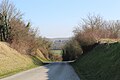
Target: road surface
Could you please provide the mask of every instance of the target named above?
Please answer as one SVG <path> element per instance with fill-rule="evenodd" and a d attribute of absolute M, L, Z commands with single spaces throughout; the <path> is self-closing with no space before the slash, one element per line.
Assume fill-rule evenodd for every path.
<path fill-rule="evenodd" d="M 79 78 L 72 67 L 66 62 L 59 62 L 55 63 L 52 63 L 45 66 L 42 66 L 31 70 L 25 71 L 9 77 L 2 79 L 0 79 L 1 80 L 81 80 Z"/>

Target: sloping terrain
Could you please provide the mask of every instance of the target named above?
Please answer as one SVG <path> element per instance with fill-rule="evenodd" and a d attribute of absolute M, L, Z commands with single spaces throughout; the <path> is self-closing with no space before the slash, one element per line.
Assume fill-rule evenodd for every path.
<path fill-rule="evenodd" d="M 81 56 L 76 62 L 72 64 L 79 76 L 80 76 L 81 80 L 119 80 L 120 78 L 120 43 L 116 42 L 118 43 L 105 44 L 101 44 L 95 48 L 90 52 Z"/>
<path fill-rule="evenodd" d="M 9 47 L 6 43 L 0 42 L 0 78 L 5 77 L 7 74 L 7 76 L 15 73 L 21 71 L 34 67 L 38 65 L 39 63 L 39 65 L 43 63 L 40 62 L 40 60 L 33 56 L 30 56 L 21 54 L 15 50 Z"/>
<path fill-rule="evenodd" d="M 46 61 L 50 61 L 47 59 L 46 59 L 42 52 L 41 52 L 38 48 L 36 52 L 37 54 L 37 55 L 42 62 Z"/>

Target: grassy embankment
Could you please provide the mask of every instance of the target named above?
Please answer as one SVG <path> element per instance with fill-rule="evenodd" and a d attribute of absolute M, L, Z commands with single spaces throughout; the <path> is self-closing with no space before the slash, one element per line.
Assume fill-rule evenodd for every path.
<path fill-rule="evenodd" d="M 81 80 L 119 80 L 120 78 L 120 43 L 113 43 L 109 44 L 102 44 L 93 49 L 92 51 L 88 53 L 81 56 L 76 62 L 72 64 L 79 76 L 80 76 Z"/>
<path fill-rule="evenodd" d="M 43 64 L 42 63 L 40 60 L 41 59 L 36 56 L 30 56 L 21 54 L 15 50 L 6 45 L 6 43 L 0 42 L 0 78 L 1 78 L 12 75 L 18 72 L 26 70 L 32 68 L 36 67 Z M 45 60 L 45 58 L 43 57 L 44 59 L 41 60 Z M 42 57 L 40 53 L 39 55 Z"/>

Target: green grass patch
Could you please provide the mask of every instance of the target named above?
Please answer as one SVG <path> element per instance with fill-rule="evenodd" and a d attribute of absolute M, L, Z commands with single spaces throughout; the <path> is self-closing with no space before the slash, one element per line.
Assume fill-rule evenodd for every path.
<path fill-rule="evenodd" d="M 81 80 L 119 80 L 120 78 L 120 43 L 114 43 L 110 44 L 106 44 L 100 45 L 95 48 L 90 52 L 81 56 L 76 62 L 72 64 L 79 76 L 80 76 Z"/>
<path fill-rule="evenodd" d="M 63 54 L 63 50 L 51 50 L 50 52 L 54 54 L 62 55 Z"/>

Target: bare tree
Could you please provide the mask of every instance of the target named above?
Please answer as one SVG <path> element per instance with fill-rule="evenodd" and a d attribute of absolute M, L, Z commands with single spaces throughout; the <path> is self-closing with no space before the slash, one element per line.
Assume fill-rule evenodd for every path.
<path fill-rule="evenodd" d="M 107 24 L 106 27 L 106 31 L 109 33 L 106 33 L 108 38 L 118 38 L 120 33 L 120 21 L 118 20 L 114 21 L 109 21 L 105 24 Z"/>
<path fill-rule="evenodd" d="M 13 3 L 8 0 L 2 0 L 1 4 L 0 5 L 0 13 L 4 16 L 6 16 L 8 21 L 11 21 L 13 19 L 21 19 L 23 14 L 20 12 L 21 11 L 17 9 Z"/>
<path fill-rule="evenodd" d="M 120 37 L 120 22 L 119 20 L 109 21 L 104 20 L 99 16 L 92 16 L 88 15 L 86 19 L 82 19 L 83 21 L 83 23 L 77 27 L 74 31 L 75 35 L 75 39 L 81 44 L 79 45 L 89 45 L 95 43 L 95 42 L 100 40 L 102 38 L 113 38 L 115 39 Z"/>

